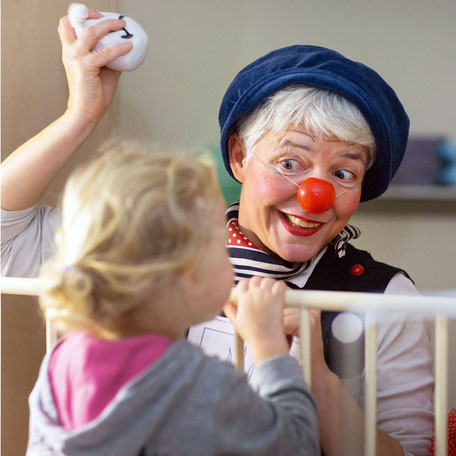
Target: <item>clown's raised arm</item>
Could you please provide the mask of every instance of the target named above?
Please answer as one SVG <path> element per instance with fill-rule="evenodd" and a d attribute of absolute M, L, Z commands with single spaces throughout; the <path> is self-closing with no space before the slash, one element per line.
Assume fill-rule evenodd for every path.
<path fill-rule="evenodd" d="M 37 275 L 40 265 L 52 252 L 54 235 L 60 221 L 60 211 L 48 206 L 37 206 L 49 185 L 67 161 L 84 141 L 89 137 L 112 102 L 121 72 L 105 67 L 111 62 L 120 56 L 127 54 L 132 48 L 131 41 L 95 50 L 94 48 L 101 38 L 114 31 L 123 30 L 126 24 L 122 19 L 107 19 L 87 28 L 77 37 L 74 29 L 70 24 L 68 16 L 60 18 L 58 31 L 62 46 L 62 59 L 66 74 L 69 91 L 69 97 L 66 110 L 60 117 L 8 156 L 2 164 L 1 172 L 2 258 L 2 275 L 7 276 L 33 277 Z M 94 19 L 102 17 L 101 13 L 88 9 L 88 19 Z"/>
<path fill-rule="evenodd" d="M 22 210 L 31 207 L 40 200 L 50 183 L 65 163 L 95 128 L 112 101 L 117 85 L 121 73 L 105 67 L 109 62 L 131 50 L 132 44 L 128 42 L 91 52 L 99 39 L 114 30 L 122 30 L 125 26 L 125 20 L 113 19 L 102 21 L 87 29 L 77 38 L 67 16 L 60 19 L 58 31 L 62 45 L 62 58 L 68 82 L 69 92 L 68 105 L 63 115 L 12 153 L 2 164 L 1 184 L 2 196 L 2 209 L 10 211 Z M 101 17 L 100 13 L 89 9 L 89 17 L 94 18 Z"/>

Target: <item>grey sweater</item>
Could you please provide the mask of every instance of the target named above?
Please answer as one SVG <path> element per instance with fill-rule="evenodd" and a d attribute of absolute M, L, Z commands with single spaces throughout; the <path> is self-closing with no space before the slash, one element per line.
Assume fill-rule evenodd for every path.
<path fill-rule="evenodd" d="M 269 359 L 257 366 L 249 385 L 244 374 L 235 372 L 232 365 L 204 355 L 200 349 L 180 339 L 172 345 L 161 358 L 121 389 L 99 417 L 78 430 L 67 430 L 61 427 L 48 376 L 49 354 L 44 358 L 38 379 L 29 399 L 30 414 L 29 444 L 26 456 L 119 456 L 136 455 L 141 456 L 270 455 L 319 455 L 317 415 L 316 405 L 296 360 L 289 356 L 280 356 Z"/>

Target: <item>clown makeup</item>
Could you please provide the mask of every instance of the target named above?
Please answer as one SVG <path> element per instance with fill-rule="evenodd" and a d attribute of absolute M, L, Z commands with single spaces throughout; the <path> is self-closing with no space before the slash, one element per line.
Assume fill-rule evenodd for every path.
<path fill-rule="evenodd" d="M 303 126 L 299 125 L 278 131 L 270 130 L 260 138 L 252 149 L 246 151 L 242 142 L 232 141 L 230 163 L 236 177 L 242 184 L 239 211 L 239 225 L 243 232 L 253 243 L 269 253 L 289 261 L 306 261 L 312 258 L 342 230 L 359 205 L 362 184 L 366 169 L 367 157 L 367 148 L 358 144 L 349 144 L 332 137 L 321 137 L 308 130 Z M 323 198 L 311 194 L 317 184 L 322 186 L 327 197 Z M 254 153 L 247 165 L 247 156 Z M 310 196 L 305 193 L 309 187 L 311 191 Z"/>
<path fill-rule="evenodd" d="M 293 157 L 293 154 L 286 150 L 286 155 L 274 157 L 271 164 L 260 159 L 252 152 L 248 155 L 247 162 L 252 158 L 254 158 L 267 167 L 274 173 L 277 173 L 297 187 L 297 198 L 302 208 L 307 212 L 316 214 L 324 212 L 332 206 L 336 198 L 356 189 L 361 185 L 362 180 L 357 179 L 353 171 L 346 169 L 335 170 L 333 183 L 326 180 L 308 176 L 308 169 L 305 168 L 302 157 Z M 353 155 L 353 158 L 359 158 L 353 154 L 348 154 L 348 156 Z"/>

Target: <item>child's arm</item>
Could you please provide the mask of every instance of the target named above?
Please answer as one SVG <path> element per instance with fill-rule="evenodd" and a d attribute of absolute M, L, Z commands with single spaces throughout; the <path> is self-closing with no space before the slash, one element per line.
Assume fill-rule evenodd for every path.
<path fill-rule="evenodd" d="M 289 348 L 285 333 L 283 323 L 283 312 L 285 292 L 287 288 L 284 282 L 258 277 L 254 277 L 249 280 L 242 280 L 237 287 L 237 306 L 230 303 L 223 308 L 225 312 L 235 326 L 236 330 L 248 344 L 252 352 L 253 361 L 257 364 L 271 357 L 281 355 L 288 355 Z"/>
<path fill-rule="evenodd" d="M 237 306 L 228 303 L 223 309 L 233 323 L 237 331 L 249 345 L 256 367 L 250 380 L 254 390 L 259 394 L 260 398 L 249 388 L 242 385 L 240 377 L 236 386 L 231 386 L 229 393 L 223 394 L 223 405 L 220 405 L 224 432 L 220 432 L 218 448 L 230 448 L 233 453 L 244 451 L 253 454 L 280 455 L 319 455 L 317 410 L 309 388 L 303 378 L 301 368 L 295 359 L 289 356 L 289 346 L 284 332 L 283 319 L 284 298 L 287 287 L 284 282 L 257 277 L 238 283 L 237 290 Z"/>
<path fill-rule="evenodd" d="M 120 73 L 104 67 L 107 63 L 131 50 L 131 43 L 125 43 L 95 52 L 90 51 L 100 38 L 111 31 L 123 29 L 125 22 L 121 20 L 109 20 L 103 21 L 89 28 L 77 40 L 66 16 L 60 20 L 58 30 L 62 46 L 62 58 L 69 86 L 69 98 L 66 112 L 50 125 L 16 150 L 2 163 L 1 178 L 2 208 L 11 211 L 25 209 L 34 205 L 40 200 L 52 180 L 70 157 L 92 132 L 111 103 L 116 89 Z M 89 10 L 90 18 L 100 17 L 100 13 Z"/>

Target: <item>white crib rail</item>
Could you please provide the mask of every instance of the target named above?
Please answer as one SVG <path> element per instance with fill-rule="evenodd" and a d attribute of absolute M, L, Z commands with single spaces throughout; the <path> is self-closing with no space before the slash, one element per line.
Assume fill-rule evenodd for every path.
<path fill-rule="evenodd" d="M 441 314 L 437 314 L 435 321 L 435 365 L 434 363 L 435 377 L 434 404 L 435 416 L 435 456 L 446 456 L 448 443 L 447 440 L 447 409 L 448 387 L 448 318 Z"/>
<path fill-rule="evenodd" d="M 403 312 L 435 319 L 435 353 L 434 357 L 435 385 L 434 399 L 435 409 L 435 456 L 447 456 L 447 408 L 448 386 L 448 318 L 456 318 L 456 298 L 446 297 L 391 295 L 363 293 L 314 291 L 310 290 L 291 290 L 286 292 L 286 306 L 300 308 L 300 318 L 301 352 L 303 375 L 310 385 L 311 374 L 310 351 L 310 330 L 309 309 L 313 308 L 332 311 L 349 311 L 365 314 L 365 385 L 366 389 L 365 414 L 365 456 L 375 456 L 376 440 L 376 387 L 377 334 L 376 319 L 377 313 L 394 312 Z M 43 285 L 39 279 L 9 278 L 2 277 L 0 281 L 0 290 L 2 294 L 39 295 Z M 244 355 L 244 342 L 236 333 L 235 350 L 235 362 L 237 370 L 243 370 Z M 57 334 L 47 318 L 46 341 L 47 349 L 56 342 Z M 236 290 L 233 289 L 230 300 L 236 302 Z"/>
<path fill-rule="evenodd" d="M 365 447 L 365 456 L 376 456 L 376 404 L 377 388 L 376 377 L 377 355 L 377 327 L 376 323 L 377 315 L 381 315 L 387 312 L 402 312 L 425 317 L 435 320 L 435 348 L 434 352 L 435 380 L 434 398 L 435 416 L 435 456 L 447 456 L 447 408 L 448 386 L 448 318 L 456 318 L 456 298 L 433 296 L 415 296 L 350 292 L 335 292 L 304 290 L 291 290 L 286 292 L 285 302 L 287 307 L 295 307 L 300 309 L 300 322 L 301 354 L 304 379 L 310 384 L 311 373 L 310 358 L 310 326 L 308 312 L 312 308 L 330 311 L 347 311 L 365 314 Z M 243 354 L 243 340 L 235 333 L 236 340 L 235 345 L 238 349 L 235 354 Z M 234 358 L 236 365 L 243 362 L 243 356 Z M 233 290 L 230 299 L 236 302 L 236 290 Z"/>

